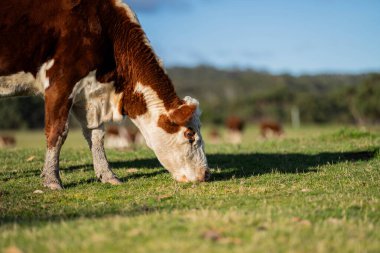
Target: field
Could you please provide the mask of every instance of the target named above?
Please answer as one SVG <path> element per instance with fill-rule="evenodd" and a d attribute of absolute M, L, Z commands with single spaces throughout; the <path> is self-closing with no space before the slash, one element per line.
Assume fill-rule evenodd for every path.
<path fill-rule="evenodd" d="M 61 155 L 61 174 L 65 191 L 50 191 L 42 188 L 39 176 L 44 161 L 44 141 L 42 132 L 24 132 L 17 134 L 18 147 L 0 151 L 0 251 L 10 252 L 199 252 L 380 252 L 380 135 L 378 129 L 366 129 L 327 127 L 307 127 L 297 131 L 286 128 L 286 135 L 279 139 L 262 140 L 254 127 L 248 130 L 241 145 L 221 144 L 207 145 L 208 160 L 213 172 L 211 182 L 198 184 L 180 184 L 173 181 L 170 176 L 159 164 L 150 150 L 143 148 L 132 151 L 107 150 L 107 154 L 114 170 L 124 183 L 120 186 L 103 185 L 95 180 L 90 153 L 78 131 L 71 132 Z M 32 193 L 36 190 L 43 190 L 40 194 Z"/>

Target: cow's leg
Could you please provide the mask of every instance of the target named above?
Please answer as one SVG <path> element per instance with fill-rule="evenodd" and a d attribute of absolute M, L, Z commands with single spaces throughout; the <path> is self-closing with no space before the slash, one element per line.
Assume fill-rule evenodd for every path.
<path fill-rule="evenodd" d="M 84 109 L 80 107 L 74 106 L 73 111 L 75 116 L 81 124 L 83 134 L 88 143 L 90 149 L 92 153 L 94 169 L 97 178 L 103 183 L 109 183 L 113 185 L 118 185 L 122 183 L 111 170 L 107 159 L 104 147 L 104 137 L 105 133 L 104 130 L 104 126 L 102 125 L 94 129 L 91 129 L 87 127 L 88 124 L 86 118 L 86 113 Z"/>
<path fill-rule="evenodd" d="M 53 190 L 58 190 L 62 189 L 62 183 L 59 174 L 59 161 L 60 151 L 68 133 L 68 117 L 72 101 L 69 98 L 69 93 L 56 90 L 56 85 L 46 90 L 45 97 L 45 133 L 47 141 L 47 148 L 44 167 L 41 176 L 43 179 L 43 185 Z"/>
<path fill-rule="evenodd" d="M 109 183 L 113 185 L 118 185 L 122 183 L 111 170 L 107 159 L 104 147 L 104 136 L 105 134 L 103 125 L 96 129 L 89 129 L 86 127 L 82 128 L 84 135 L 88 143 L 92 153 L 94 168 L 96 176 L 102 183 Z"/>
<path fill-rule="evenodd" d="M 46 153 L 44 166 L 43 171 L 41 175 L 43 178 L 43 184 L 44 186 L 53 190 L 59 190 L 63 189 L 62 184 L 59 173 L 59 161 L 60 151 L 63 144 L 67 136 L 68 132 L 68 123 L 66 123 L 65 128 L 60 134 L 56 142 L 55 141 L 55 146 L 48 146 Z M 49 134 L 48 139 L 51 134 Z"/>

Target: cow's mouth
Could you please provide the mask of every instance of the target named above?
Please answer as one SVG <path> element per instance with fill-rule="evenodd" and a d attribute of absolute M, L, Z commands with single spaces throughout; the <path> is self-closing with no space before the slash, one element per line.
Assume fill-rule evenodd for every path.
<path fill-rule="evenodd" d="M 211 175 L 209 170 L 207 169 L 206 169 L 203 175 L 196 177 L 193 179 L 192 180 L 187 177 L 186 175 L 182 175 L 178 177 L 175 178 L 177 182 L 183 183 L 194 182 L 205 182 L 209 180 Z"/>
<path fill-rule="evenodd" d="M 184 175 L 176 179 L 176 181 L 182 183 L 186 183 L 190 182 L 186 176 Z"/>

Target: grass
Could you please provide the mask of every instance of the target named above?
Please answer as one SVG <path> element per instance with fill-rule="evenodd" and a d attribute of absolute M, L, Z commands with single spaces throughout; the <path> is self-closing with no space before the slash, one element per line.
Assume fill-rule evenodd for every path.
<path fill-rule="evenodd" d="M 108 150 L 107 153 L 115 172 L 125 183 L 120 186 L 103 185 L 95 180 L 90 154 L 79 132 L 74 131 L 70 134 L 61 155 L 61 175 L 65 187 L 65 191 L 55 192 L 42 189 L 39 175 L 44 161 L 43 134 L 26 132 L 17 134 L 19 147 L 0 151 L 0 251 L 13 252 L 114 252 L 380 252 L 380 134 L 376 129 L 371 131 L 352 128 L 327 127 L 306 127 L 299 131 L 287 130 L 284 138 L 266 140 L 260 139 L 256 129 L 249 129 L 244 136 L 244 142 L 237 146 L 227 144 L 207 145 L 209 163 L 213 173 L 211 182 L 199 184 L 179 184 L 173 181 L 168 173 L 159 165 L 152 152 L 144 148 L 132 152 Z M 43 190 L 42 194 L 33 193 L 36 189 Z M 36 157 L 31 161 L 27 161 L 31 156 Z"/>

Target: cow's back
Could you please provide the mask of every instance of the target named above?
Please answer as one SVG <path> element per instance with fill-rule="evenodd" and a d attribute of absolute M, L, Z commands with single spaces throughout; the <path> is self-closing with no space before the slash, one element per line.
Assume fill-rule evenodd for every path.
<path fill-rule="evenodd" d="M 0 3 L 0 76 L 9 75 L 22 71 L 32 73 L 34 76 L 45 61 L 46 62 L 54 53 L 60 33 L 59 27 L 56 22 L 61 19 L 64 22 L 65 11 L 60 8 L 62 1 L 58 0 L 54 1 L 34 0 L 2 0 Z"/>
<path fill-rule="evenodd" d="M 40 91 L 47 86 L 42 82 L 30 84 L 31 75 L 38 81 L 38 75 L 40 70 L 48 71 L 51 67 L 49 80 L 62 78 L 63 73 L 70 76 L 69 85 L 73 85 L 91 71 L 96 70 L 100 73 L 108 73 L 114 66 L 112 55 L 112 50 L 106 37 L 106 32 L 102 28 L 99 13 L 99 5 L 110 1 L 105 0 L 101 3 L 97 0 L 55 0 L 51 1 L 41 0 L 1 0 L 0 5 L 0 83 L 2 77 L 3 87 L 0 86 L 0 92 L 17 93 L 17 92 L 7 90 L 13 81 L 23 82 L 25 87 L 32 87 L 33 93 L 36 89 Z M 46 73 L 42 73 L 40 80 L 46 77 Z"/>

